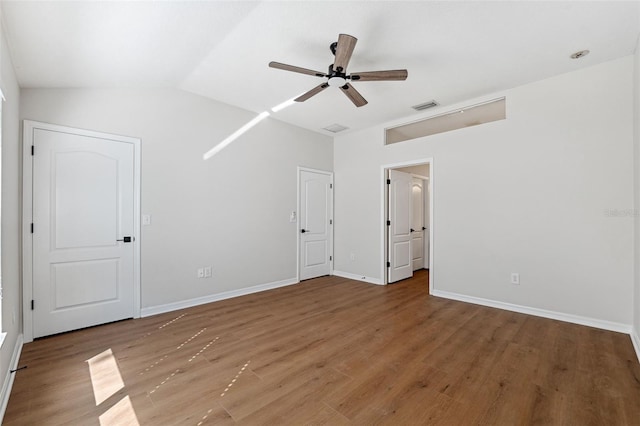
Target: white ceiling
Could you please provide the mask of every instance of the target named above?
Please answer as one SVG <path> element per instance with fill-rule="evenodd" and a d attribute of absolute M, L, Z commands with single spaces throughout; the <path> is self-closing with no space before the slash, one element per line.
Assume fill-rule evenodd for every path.
<path fill-rule="evenodd" d="M 347 72 L 407 68 L 410 76 L 403 82 L 353 82 L 370 104 L 357 109 L 338 88 L 329 88 L 311 99 L 274 114 L 274 118 L 316 131 L 335 122 L 356 129 L 416 113 L 409 107 L 433 99 L 446 105 L 631 54 L 640 30 L 640 3 L 636 1 L 569 2 L 399 1 L 256 1 L 112 1 L 42 2 L 2 0 L 2 15 L 10 48 L 21 88 L 45 88 L 176 87 L 258 113 L 317 86 L 321 78 L 268 68 L 271 60 L 325 72 L 333 59 L 328 46 L 343 32 L 359 38 Z M 580 60 L 571 60 L 569 54 L 586 48 L 592 52 Z"/>

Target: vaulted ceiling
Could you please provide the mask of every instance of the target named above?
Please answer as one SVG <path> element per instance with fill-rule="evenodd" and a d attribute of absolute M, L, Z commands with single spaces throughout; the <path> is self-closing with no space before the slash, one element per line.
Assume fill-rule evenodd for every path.
<path fill-rule="evenodd" d="M 178 88 L 258 113 L 269 109 L 320 84 L 321 78 L 268 68 L 270 60 L 325 72 L 334 59 L 328 47 L 342 32 L 359 38 L 347 71 L 362 71 L 407 68 L 410 74 L 406 81 L 352 83 L 370 103 L 358 109 L 336 88 L 330 88 L 303 103 L 296 104 L 273 115 L 277 119 L 315 131 L 336 123 L 355 129 L 414 114 L 410 106 L 434 99 L 446 105 L 632 54 L 640 29 L 640 3 L 633 1 L 569 2 L 399 1 L 103 1 L 53 1 L 38 2 L 2 0 L 2 17 L 19 82 L 23 88 Z M 591 53 L 580 60 L 570 59 L 571 53 L 588 48 Z"/>

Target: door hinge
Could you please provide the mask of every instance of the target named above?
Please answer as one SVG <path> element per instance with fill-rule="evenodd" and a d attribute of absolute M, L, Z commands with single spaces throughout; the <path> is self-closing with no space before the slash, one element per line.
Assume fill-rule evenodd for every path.
<path fill-rule="evenodd" d="M 387 262 L 387 268 L 390 268 L 391 267 L 391 263 L 389 262 Z"/>
<path fill-rule="evenodd" d="M 330 189 L 333 189 L 333 185 L 334 184 L 330 183 Z"/>
<path fill-rule="evenodd" d="M 34 310 L 34 301 L 32 298 L 31 303 L 31 310 Z"/>
<path fill-rule="evenodd" d="M 387 220 L 387 226 L 390 226 L 391 225 L 391 221 L 389 220 Z"/>
<path fill-rule="evenodd" d="M 331 257 L 330 255 L 329 260 L 332 261 L 332 256 Z"/>
<path fill-rule="evenodd" d="M 391 184 L 391 180 L 389 179 L 387 179 L 387 184 L 390 185 Z"/>
<path fill-rule="evenodd" d="M 34 223 L 31 223 L 30 226 L 30 233 L 32 233 L 33 235 L 34 231 Z"/>
<path fill-rule="evenodd" d="M 332 225 L 333 223 L 332 219 L 330 219 L 329 224 Z"/>
<path fill-rule="evenodd" d="M 31 155 L 34 156 L 35 150 L 35 146 L 33 145 L 31 145 Z"/>

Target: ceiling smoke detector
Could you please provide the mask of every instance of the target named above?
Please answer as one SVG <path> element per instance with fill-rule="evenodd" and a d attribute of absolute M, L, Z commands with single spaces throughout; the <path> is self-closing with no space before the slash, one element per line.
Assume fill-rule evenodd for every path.
<path fill-rule="evenodd" d="M 582 50 L 572 54 L 570 57 L 573 59 L 578 59 L 583 57 L 589 54 L 591 52 L 588 50 Z"/>

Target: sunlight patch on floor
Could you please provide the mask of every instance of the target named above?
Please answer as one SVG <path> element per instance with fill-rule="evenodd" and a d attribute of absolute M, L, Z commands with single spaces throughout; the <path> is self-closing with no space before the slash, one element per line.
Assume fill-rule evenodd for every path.
<path fill-rule="evenodd" d="M 192 361 L 200 355 L 206 350 L 214 343 L 219 339 L 219 335 L 218 337 L 211 341 L 206 345 L 198 352 L 189 359 L 188 362 L 190 362 Z"/>
<path fill-rule="evenodd" d="M 167 358 L 168 358 L 168 355 L 166 355 L 164 356 L 154 363 L 150 365 L 143 371 L 139 373 L 139 375 L 143 375 L 148 372 L 153 368 L 155 367 Z"/>
<path fill-rule="evenodd" d="M 96 407 L 120 390 L 124 388 L 124 384 L 115 358 L 113 355 L 111 348 L 110 348 L 86 361 L 89 366 L 90 374 L 96 405 Z"/>
<path fill-rule="evenodd" d="M 180 369 L 176 369 L 175 371 L 168 376 L 158 385 L 152 390 L 149 393 L 150 395 L 156 392 L 160 387 L 166 383 L 180 371 Z"/>
<path fill-rule="evenodd" d="M 101 426 L 139 426 L 139 424 L 134 408 L 128 395 L 127 395 L 103 414 L 99 416 L 99 421 Z"/>
<path fill-rule="evenodd" d="M 177 347 L 176 349 L 180 349 L 201 334 L 206 330 L 206 327 L 205 327 L 195 334 L 188 339 Z"/>
<path fill-rule="evenodd" d="M 250 360 L 244 364 L 244 365 L 232 380 L 227 386 L 226 388 L 220 396 L 224 398 L 225 395 L 235 383 L 240 376 L 245 370 L 248 366 L 250 362 Z"/>
<path fill-rule="evenodd" d="M 158 327 L 158 329 L 162 329 L 162 328 L 166 327 L 171 324 L 186 316 L 186 314 L 182 314 L 172 320 L 169 321 L 161 326 Z"/>

